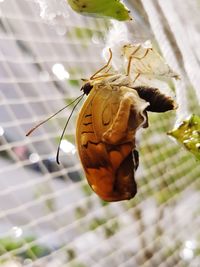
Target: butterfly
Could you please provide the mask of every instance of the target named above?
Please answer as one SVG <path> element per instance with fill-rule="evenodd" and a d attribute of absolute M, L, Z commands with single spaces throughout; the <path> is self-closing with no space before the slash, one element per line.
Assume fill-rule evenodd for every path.
<path fill-rule="evenodd" d="M 155 77 L 171 77 L 178 78 L 178 75 L 172 71 L 162 58 L 151 46 L 127 44 L 122 47 L 122 55 L 126 62 L 126 72 L 122 73 L 112 69 L 112 50 L 109 49 L 109 58 L 106 64 L 96 72 L 87 80 L 83 79 L 84 83 L 81 89 L 84 93 L 71 103 L 76 103 L 67 121 L 61 136 L 60 141 L 61 142 L 67 126 L 73 112 L 76 107 L 85 95 L 88 95 L 78 115 L 76 126 L 76 141 L 79 157 L 89 184 L 95 193 L 102 199 L 109 202 L 114 201 L 128 200 L 134 197 L 137 192 L 137 185 L 135 179 L 135 172 L 139 165 L 139 154 L 136 147 L 136 134 L 139 129 L 148 127 L 148 112 L 164 112 L 178 108 L 173 98 L 163 93 L 157 88 L 150 86 Z M 30 135 L 34 130 L 70 105 L 68 105 L 57 112 L 31 129 L 26 135 Z M 59 164 L 59 144 L 57 154 L 57 161 Z"/>
<path fill-rule="evenodd" d="M 116 201 L 127 200 L 133 198 L 137 191 L 137 185 L 135 179 L 135 173 L 139 164 L 139 154 L 136 147 L 136 133 L 139 128 L 148 128 L 148 112 L 163 112 L 177 108 L 174 98 L 164 95 L 159 89 L 141 85 L 142 86 L 135 85 L 140 75 L 146 75 L 146 70 L 153 75 L 162 73 L 162 75 L 170 73 L 170 68 L 165 64 L 154 50 L 142 47 L 124 46 L 124 54 L 128 57 L 127 68 L 127 72 L 123 74 L 110 71 L 111 67 L 112 52 L 109 48 L 110 56 L 108 62 L 88 80 L 87 79 L 81 89 L 87 97 L 79 113 L 76 128 L 76 142 L 79 155 L 88 183 L 96 194 L 105 201 Z M 150 57 L 156 58 L 159 71 L 153 66 L 151 71 L 149 62 L 153 59 Z M 131 70 L 135 66 L 137 71 L 136 76 L 132 79 Z M 132 60 L 136 60 L 140 63 L 133 64 Z M 134 57 L 136 51 L 140 56 Z M 148 58 L 148 53 L 154 53 Z M 162 72 L 161 68 L 164 68 L 164 72 Z"/>

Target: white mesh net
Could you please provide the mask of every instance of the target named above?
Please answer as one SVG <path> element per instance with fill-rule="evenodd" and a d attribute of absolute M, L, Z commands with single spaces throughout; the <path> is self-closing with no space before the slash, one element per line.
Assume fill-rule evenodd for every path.
<path fill-rule="evenodd" d="M 104 62 L 102 54 L 105 47 L 109 29 L 112 25 L 109 20 L 84 17 L 74 13 L 64 1 L 53 0 L 49 1 L 41 0 L 0 0 L 0 7 L 0 167 L 0 266 L 9 267 L 29 266 L 50 267 L 70 266 L 75 267 L 108 267 L 159 266 L 200 267 L 200 212 L 198 204 L 200 200 L 199 164 L 194 157 L 179 146 L 165 134 L 175 123 L 191 113 L 199 113 L 200 56 L 199 52 L 200 30 L 200 2 L 196 0 L 185 1 L 177 0 L 162 1 L 158 0 L 126 1 L 137 21 L 125 24 L 136 42 L 150 39 L 162 54 L 170 66 L 180 74 L 182 80 L 174 82 L 179 109 L 175 112 L 158 115 L 152 113 L 149 117 L 151 126 L 140 134 L 138 148 L 140 155 L 140 166 L 136 173 L 138 192 L 134 199 L 117 203 L 104 203 L 91 190 L 86 181 L 76 151 L 74 141 L 76 113 L 71 119 L 61 146 L 60 166 L 55 163 L 55 156 L 60 134 L 72 108 L 67 109 L 52 120 L 42 126 L 29 137 L 25 137 L 26 132 L 34 125 L 54 113 L 80 94 L 81 78 L 89 78 Z M 74 113 L 79 112 L 80 105 Z"/>

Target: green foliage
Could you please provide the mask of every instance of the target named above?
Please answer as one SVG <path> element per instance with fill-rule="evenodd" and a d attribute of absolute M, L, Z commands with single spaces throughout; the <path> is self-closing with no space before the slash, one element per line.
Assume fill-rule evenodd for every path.
<path fill-rule="evenodd" d="M 84 202 L 84 205 L 76 207 L 75 210 L 75 216 L 77 220 L 82 218 L 86 216 L 89 210 L 90 211 L 93 207 L 93 202 L 88 198 L 86 202 Z"/>
<path fill-rule="evenodd" d="M 104 218 L 94 218 L 91 222 L 89 226 L 90 231 L 91 230 L 94 230 L 101 225 L 105 224 L 106 223 L 106 219 Z"/>
<path fill-rule="evenodd" d="M 73 38 L 75 37 L 79 39 L 83 39 L 88 38 L 86 39 L 91 39 L 94 33 L 94 31 L 88 28 L 85 28 L 76 27 L 72 28 L 68 33 L 68 36 Z"/>
<path fill-rule="evenodd" d="M 137 204 L 141 188 L 142 188 L 142 193 L 145 198 L 152 197 L 157 201 L 158 205 L 166 203 L 171 199 L 176 199 L 182 191 L 186 189 L 188 185 L 194 182 L 200 176 L 200 169 L 198 172 L 198 163 L 185 151 L 178 146 L 169 138 L 167 138 L 167 132 L 173 119 L 171 113 L 167 113 L 163 114 L 149 114 L 149 128 L 144 131 L 138 149 L 140 153 L 141 164 L 142 164 L 145 171 L 141 178 L 137 180 L 138 186 L 138 196 L 129 202 L 132 204 Z M 150 155 L 147 159 L 146 155 Z"/>
<path fill-rule="evenodd" d="M 94 230 L 100 226 L 102 225 L 104 230 L 105 236 L 108 238 L 116 233 L 119 229 L 119 222 L 117 220 L 113 220 L 108 223 L 107 224 L 107 219 L 105 218 L 94 218 L 91 222 L 89 226 L 89 229 L 93 231 Z"/>
<path fill-rule="evenodd" d="M 20 257 L 24 259 L 28 258 L 31 259 L 36 259 L 50 253 L 50 251 L 47 247 L 40 245 L 33 244 L 35 245 L 29 244 L 35 240 L 35 238 L 31 237 L 27 237 L 23 239 L 22 238 L 18 239 L 20 238 L 5 237 L 0 239 L 0 255 L 2 255 L 6 252 L 5 251 L 9 252 L 13 252 L 13 255 L 16 256 Z M 27 248 L 19 252 L 15 251 L 15 250 L 19 249 L 25 245 L 27 245 Z"/>
<path fill-rule="evenodd" d="M 104 229 L 106 237 L 108 238 L 116 234 L 119 229 L 119 222 L 116 220 L 115 220 L 111 222 L 110 223 L 105 225 Z"/>
<path fill-rule="evenodd" d="M 86 196 L 90 196 L 93 192 L 89 185 L 88 184 L 84 184 L 82 187 L 82 191 L 84 192 Z"/>
<path fill-rule="evenodd" d="M 88 212 L 86 208 L 81 207 L 77 207 L 75 210 L 75 216 L 77 220 L 82 218 L 87 215 L 87 211 Z"/>
<path fill-rule="evenodd" d="M 190 118 L 182 122 L 179 126 L 168 133 L 168 134 L 176 139 L 180 143 L 189 151 L 194 154 L 197 159 L 200 160 L 200 117 L 196 115 L 192 115 Z"/>
<path fill-rule="evenodd" d="M 68 2 L 72 9 L 77 12 L 83 15 L 99 17 L 106 17 L 114 19 L 121 21 L 131 20 L 131 18 L 129 14 L 131 12 L 118 0 L 72 0 L 68 0 Z"/>
<path fill-rule="evenodd" d="M 101 199 L 99 199 L 100 202 L 103 207 L 110 205 L 108 204 L 110 203 Z"/>
<path fill-rule="evenodd" d="M 68 81 L 69 85 L 74 87 L 78 87 L 80 82 L 78 81 L 80 80 L 70 79 Z"/>
<path fill-rule="evenodd" d="M 76 262 L 70 265 L 67 266 L 71 267 L 85 267 L 87 266 L 83 264 L 78 262 Z"/>
<path fill-rule="evenodd" d="M 76 254 L 75 250 L 71 248 L 68 248 L 66 252 L 68 257 L 69 262 L 70 261 L 76 258 L 77 255 Z"/>
<path fill-rule="evenodd" d="M 166 159 L 169 163 L 169 159 L 175 155 L 179 155 L 180 151 L 179 147 L 172 145 L 166 149 L 167 143 L 163 141 L 155 145 L 152 144 L 148 146 L 148 145 L 142 149 L 142 153 L 151 153 L 151 158 L 146 162 L 144 161 L 145 165 L 146 175 L 138 181 L 138 188 L 145 186 L 145 197 L 149 196 L 153 196 L 155 198 L 159 205 L 167 202 L 168 200 L 178 196 L 178 194 L 182 192 L 188 184 L 192 183 L 195 179 L 199 178 L 191 173 L 190 174 L 187 179 L 187 183 L 180 183 L 178 187 L 175 186 L 177 180 L 181 180 L 189 170 L 187 165 L 191 158 L 188 154 L 183 151 L 181 157 L 177 156 L 177 160 L 171 162 L 169 166 L 167 162 L 166 165 L 165 164 Z M 153 166 L 157 166 L 157 174 L 155 177 L 155 170 L 150 168 Z M 194 163 L 195 167 L 195 162 L 191 160 L 191 169 Z M 156 151 L 160 151 L 160 154 L 156 153 Z"/>

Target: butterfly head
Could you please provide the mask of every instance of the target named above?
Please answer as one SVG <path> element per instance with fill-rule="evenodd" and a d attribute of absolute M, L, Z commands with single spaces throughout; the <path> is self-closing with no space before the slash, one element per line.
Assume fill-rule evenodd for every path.
<path fill-rule="evenodd" d="M 92 82 L 91 84 L 90 80 L 84 80 L 82 79 L 84 82 L 83 86 L 81 87 L 81 91 L 83 91 L 85 95 L 88 95 L 92 89 L 93 87 Z"/>

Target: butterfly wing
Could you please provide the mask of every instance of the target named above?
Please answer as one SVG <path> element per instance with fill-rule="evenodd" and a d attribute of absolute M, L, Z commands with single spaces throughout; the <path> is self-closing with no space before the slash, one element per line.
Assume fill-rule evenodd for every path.
<path fill-rule="evenodd" d="M 135 90 L 126 87 L 112 86 L 110 84 L 98 85 L 96 84 L 90 93 L 82 108 L 77 121 L 77 133 L 76 137 L 79 154 L 88 181 L 93 190 L 103 199 L 109 201 L 117 201 L 132 198 L 136 193 L 136 185 L 134 177 L 134 173 L 138 165 L 138 154 L 135 148 L 135 143 L 134 134 L 136 130 L 146 119 L 144 111 L 149 104 L 140 98 Z"/>

